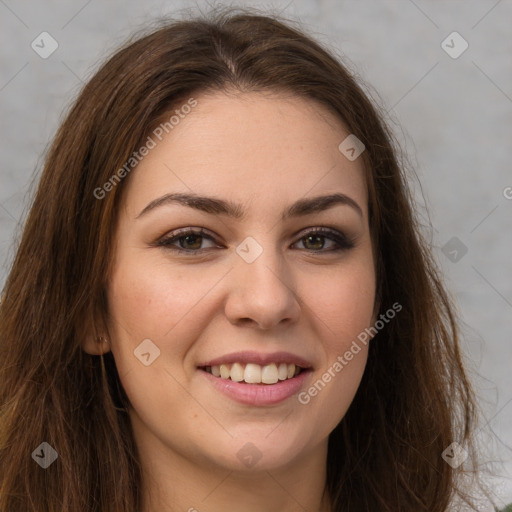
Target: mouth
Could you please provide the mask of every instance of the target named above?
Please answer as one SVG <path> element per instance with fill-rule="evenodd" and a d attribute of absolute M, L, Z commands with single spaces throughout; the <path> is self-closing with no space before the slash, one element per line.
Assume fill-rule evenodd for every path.
<path fill-rule="evenodd" d="M 246 384 L 253 384 L 272 385 L 295 378 L 308 369 L 292 363 L 271 363 L 263 365 L 252 363 L 233 362 L 235 363 L 201 366 L 199 369 L 214 376 L 219 379 L 229 381 Z"/>

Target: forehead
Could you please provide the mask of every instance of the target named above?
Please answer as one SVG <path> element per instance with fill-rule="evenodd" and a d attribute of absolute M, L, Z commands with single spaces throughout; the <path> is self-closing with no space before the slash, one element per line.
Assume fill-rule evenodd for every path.
<path fill-rule="evenodd" d="M 341 192 L 351 195 L 366 209 L 366 187 L 362 158 L 350 162 L 337 147 L 350 134 L 342 121 L 318 102 L 291 95 L 262 93 L 243 93 L 233 94 L 217 92 L 194 96 L 197 105 L 165 131 L 160 141 L 154 134 L 150 134 L 155 144 L 130 175 L 126 200 L 129 210 L 141 209 L 158 195 L 171 192 L 189 192 L 226 198 L 242 203 L 252 203 L 261 211 L 271 204 L 287 204 L 299 198 L 326 193 Z"/>

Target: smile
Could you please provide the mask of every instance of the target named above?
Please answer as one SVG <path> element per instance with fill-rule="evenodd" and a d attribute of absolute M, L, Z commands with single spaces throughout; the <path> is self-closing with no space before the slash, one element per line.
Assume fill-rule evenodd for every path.
<path fill-rule="evenodd" d="M 265 384 L 270 385 L 293 378 L 299 375 L 304 369 L 293 363 L 289 364 L 285 363 L 271 363 L 263 366 L 255 363 L 242 363 L 236 362 L 232 364 L 223 364 L 203 367 L 201 369 L 221 379 L 250 384 Z"/>

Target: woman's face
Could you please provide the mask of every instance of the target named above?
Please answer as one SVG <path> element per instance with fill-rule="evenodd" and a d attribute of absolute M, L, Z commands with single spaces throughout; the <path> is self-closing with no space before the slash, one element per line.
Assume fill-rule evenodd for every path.
<path fill-rule="evenodd" d="M 345 414 L 357 390 L 366 363 L 368 347 L 356 338 L 374 321 L 375 278 L 362 159 L 348 160 L 337 147 L 350 134 L 336 118 L 311 100 L 246 93 L 236 96 L 221 93 L 196 97 L 197 105 L 159 141 L 153 134 L 154 146 L 130 175 L 120 212 L 114 265 L 108 288 L 111 346 L 123 386 L 131 403 L 130 417 L 140 449 L 172 454 L 179 459 L 234 470 L 282 468 L 327 447 L 327 437 Z M 296 377 L 293 364 L 304 369 Z M 335 201 L 318 199 L 338 195 Z"/>

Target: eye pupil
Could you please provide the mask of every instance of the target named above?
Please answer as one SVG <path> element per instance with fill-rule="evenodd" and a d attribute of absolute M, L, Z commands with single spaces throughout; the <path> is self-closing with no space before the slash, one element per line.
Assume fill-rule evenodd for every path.
<path fill-rule="evenodd" d="M 191 235 L 189 235 L 182 237 L 182 241 L 183 240 L 187 241 L 184 243 L 187 244 L 188 243 L 187 240 L 191 239 L 194 240 L 195 238 L 196 242 L 196 243 L 194 247 L 185 247 L 188 249 L 193 249 L 191 250 L 198 249 L 199 249 L 201 245 L 201 240 L 202 236 L 201 235 L 197 235 L 193 234 Z M 199 242 L 198 244 L 197 242 L 198 240 Z"/>
<path fill-rule="evenodd" d="M 314 247 L 309 247 L 312 249 L 319 249 L 323 248 L 324 243 L 323 240 L 324 237 L 320 235 L 310 235 L 306 237 L 305 236 L 306 245 L 308 244 L 310 240 L 315 240 L 320 241 L 319 243 L 315 244 L 314 243 Z"/>

